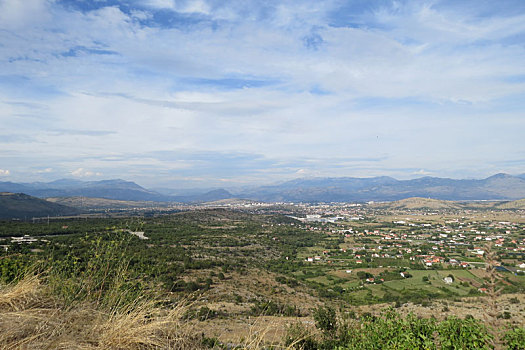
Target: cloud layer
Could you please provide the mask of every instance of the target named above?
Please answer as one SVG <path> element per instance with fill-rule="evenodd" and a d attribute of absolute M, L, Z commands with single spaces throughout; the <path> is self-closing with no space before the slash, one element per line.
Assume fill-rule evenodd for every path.
<path fill-rule="evenodd" d="M 211 186 L 261 183 L 302 176 L 364 176 L 389 175 L 400 178 L 428 175 L 458 177 L 482 177 L 498 172 L 525 173 L 525 98 L 525 4 L 521 1 L 480 2 L 432 1 L 247 1 L 103 0 L 94 2 L 37 0 L 24 1 L 0 0 L 0 165 L 11 170 L 0 176 L 20 180 L 44 180 L 70 176 L 127 178 L 149 186 Z"/>

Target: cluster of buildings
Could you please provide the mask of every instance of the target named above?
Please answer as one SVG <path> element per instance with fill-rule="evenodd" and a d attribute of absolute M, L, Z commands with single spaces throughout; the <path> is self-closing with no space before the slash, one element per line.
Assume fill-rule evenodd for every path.
<path fill-rule="evenodd" d="M 309 257 L 305 260 L 311 262 L 331 260 L 333 255 L 353 260 L 357 264 L 365 264 L 379 258 L 400 259 L 418 262 L 428 268 L 439 266 L 446 267 L 468 268 L 483 267 L 487 246 L 496 253 L 504 268 L 512 272 L 519 273 L 525 271 L 525 223 L 484 220 L 476 221 L 465 217 L 446 221 L 426 220 L 420 216 L 394 219 L 390 222 L 378 222 L 368 219 L 362 207 L 359 212 L 355 212 L 355 208 L 346 216 L 333 216 L 335 211 L 325 207 L 321 212 L 317 206 L 316 214 L 307 214 L 302 217 L 293 216 L 302 223 L 298 226 L 305 230 L 322 232 L 332 235 L 338 235 L 346 238 L 339 251 L 332 250 L 321 255 Z M 350 217 L 359 217 L 359 222 L 351 221 Z"/>

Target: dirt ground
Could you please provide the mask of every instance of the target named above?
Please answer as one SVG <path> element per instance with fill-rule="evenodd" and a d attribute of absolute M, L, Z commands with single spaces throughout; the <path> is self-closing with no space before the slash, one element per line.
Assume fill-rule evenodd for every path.
<path fill-rule="evenodd" d="M 217 318 L 199 322 L 197 327 L 207 336 L 218 338 L 222 343 L 237 344 L 245 344 L 255 340 L 270 344 L 278 344 L 282 342 L 290 326 L 295 323 L 301 323 L 313 331 L 315 324 L 312 317 L 288 317 L 268 316 L 246 317 L 235 317 Z M 411 313 L 424 318 L 436 317 L 439 321 L 451 316 L 462 318 L 471 314 L 475 319 L 484 320 L 485 316 L 486 297 L 470 297 L 461 299 L 461 301 L 443 300 L 436 300 L 426 307 L 409 303 L 403 305 L 395 310 L 404 316 Z M 498 298 L 498 311 L 501 313 L 505 311 L 510 312 L 511 320 L 499 319 L 502 326 L 509 324 L 523 326 L 525 322 L 525 294 L 506 294 Z M 378 304 L 374 305 L 357 306 L 348 308 L 359 315 L 368 312 L 377 315 L 394 305 L 392 304 Z M 510 303 L 512 298 L 517 298 L 519 303 Z M 236 308 L 231 305 L 224 305 L 224 307 L 231 307 L 232 311 Z"/>
<path fill-rule="evenodd" d="M 434 316 L 436 319 L 441 320 L 451 316 L 456 316 L 460 318 L 470 315 L 479 320 L 484 320 L 486 313 L 487 297 L 469 297 L 460 299 L 462 301 L 442 300 L 435 300 L 427 307 L 410 303 L 405 304 L 395 310 L 404 315 L 411 313 L 426 318 Z M 497 298 L 498 312 L 502 313 L 507 310 L 511 315 L 510 321 L 514 324 L 525 325 L 525 294 L 505 294 Z M 374 314 L 378 314 L 383 310 L 392 305 L 386 304 L 378 304 L 358 307 L 361 312 L 370 312 Z M 520 302 L 515 304 L 509 301 L 513 298 L 517 298 Z M 502 320 L 503 324 L 508 321 Z"/>

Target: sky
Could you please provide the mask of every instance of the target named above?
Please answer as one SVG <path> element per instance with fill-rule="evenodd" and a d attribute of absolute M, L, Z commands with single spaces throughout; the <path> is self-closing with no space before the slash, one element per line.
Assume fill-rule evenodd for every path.
<path fill-rule="evenodd" d="M 356 177 L 391 176 L 399 180 L 427 176 L 458 178 L 482 178 L 498 173 L 525 174 L 525 1 L 521 0 L 395 0 L 300 1 L 182 0 L 0 0 L 0 181 L 26 182 L 73 178 L 89 181 L 118 178 L 134 181 L 146 187 L 166 187 L 177 188 L 250 186 L 306 177 Z"/>

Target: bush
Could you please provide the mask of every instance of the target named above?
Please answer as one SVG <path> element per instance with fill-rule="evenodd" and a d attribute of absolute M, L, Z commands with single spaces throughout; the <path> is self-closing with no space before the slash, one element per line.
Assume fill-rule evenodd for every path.
<path fill-rule="evenodd" d="M 467 318 L 462 320 L 455 317 L 451 317 L 439 324 L 438 331 L 441 345 L 441 349 L 445 350 L 468 349 L 490 349 L 489 345 L 490 337 L 485 327 L 478 321 L 472 318 Z"/>
<path fill-rule="evenodd" d="M 438 323 L 434 318 L 428 319 L 419 318 L 411 314 L 405 317 L 400 315 L 392 309 L 378 316 L 365 315 L 358 321 L 351 320 L 343 324 L 335 324 L 335 313 L 330 308 L 320 307 L 315 312 L 317 326 L 324 334 L 323 340 L 318 342 L 317 349 L 355 350 L 360 349 L 370 350 L 377 349 L 425 349 L 432 350 L 439 349 L 448 350 L 471 349 L 490 349 L 490 336 L 485 327 L 477 320 L 470 318 L 463 320 L 453 317 Z M 508 344 L 522 344 L 524 334 L 522 329 L 513 331 L 505 338 Z M 521 349 L 518 347 L 509 347 L 513 349 Z"/>
<path fill-rule="evenodd" d="M 277 303 L 271 300 L 269 301 L 260 301 L 262 302 L 255 301 L 254 305 L 251 308 L 250 313 L 254 316 L 268 315 L 266 316 L 276 315 L 292 317 L 293 316 L 298 317 L 302 316 L 300 310 L 294 305 L 290 305 Z"/>
<path fill-rule="evenodd" d="M 511 318 L 511 313 L 508 311 L 504 311 L 503 313 L 498 315 L 498 318 L 507 319 L 507 320 Z"/>
<path fill-rule="evenodd" d="M 390 311 L 380 317 L 374 318 L 366 318 L 359 324 L 348 327 L 346 340 L 344 345 L 337 349 L 342 350 L 373 349 L 437 349 L 433 341 L 434 321 L 430 319 L 419 319 L 410 314 L 407 318 L 402 318 L 399 314 Z"/>
<path fill-rule="evenodd" d="M 365 280 L 369 278 L 374 278 L 374 277 L 371 273 L 363 271 L 359 271 L 358 270 L 357 275 L 361 280 Z"/>
<path fill-rule="evenodd" d="M 504 343 L 507 347 L 507 349 L 512 350 L 524 350 L 525 348 L 525 328 L 516 328 L 507 332 L 503 337 Z"/>
<path fill-rule="evenodd" d="M 15 255 L 11 257 L 3 257 L 0 261 L 0 283 L 7 284 L 18 280 L 25 275 L 25 273 L 29 270 L 30 262 L 26 257 L 20 257 Z"/>
<path fill-rule="evenodd" d="M 314 312 L 313 316 L 316 323 L 317 328 L 323 331 L 323 332 L 332 333 L 337 329 L 337 324 L 336 313 L 334 309 L 328 306 L 323 307 L 318 307 Z"/>
<path fill-rule="evenodd" d="M 126 235 L 116 232 L 93 238 L 87 237 L 82 241 L 89 249 L 79 253 L 71 252 L 61 259 L 48 257 L 49 272 L 45 279 L 54 295 L 58 296 L 62 301 L 69 305 L 85 301 L 91 301 L 99 305 L 112 309 L 124 308 L 143 296 L 146 292 L 141 283 L 137 272 L 130 268 L 130 259 L 128 255 L 128 246 L 132 235 Z"/>

